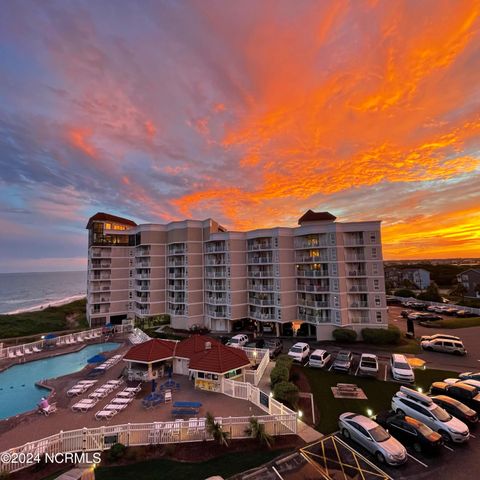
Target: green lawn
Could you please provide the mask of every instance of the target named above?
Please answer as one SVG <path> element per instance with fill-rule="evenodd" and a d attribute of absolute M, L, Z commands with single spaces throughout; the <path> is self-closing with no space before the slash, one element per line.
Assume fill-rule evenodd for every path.
<path fill-rule="evenodd" d="M 450 318 L 436 321 L 424 322 L 433 327 L 440 328 L 454 329 L 480 326 L 480 317 L 472 317 L 470 318 Z"/>
<path fill-rule="evenodd" d="M 95 480 L 125 480 L 129 479 L 140 480 L 175 480 L 180 479 L 201 480 L 214 475 L 220 475 L 226 478 L 241 472 L 261 465 L 279 456 L 284 454 L 290 450 L 260 450 L 255 452 L 239 452 L 227 454 L 204 462 L 196 463 L 180 462 L 168 459 L 158 459 L 141 462 L 135 464 L 110 467 L 100 467 L 95 470 Z"/>
<path fill-rule="evenodd" d="M 61 306 L 46 308 L 40 311 L 15 314 L 13 315 L 0 315 L 0 338 L 7 338 L 28 336 L 38 334 L 42 334 L 50 332 L 66 330 L 70 328 L 66 320 L 66 315 L 73 313 L 78 314 L 77 321 L 77 328 L 84 328 L 87 326 L 86 313 L 86 299 L 82 299 Z"/>
<path fill-rule="evenodd" d="M 317 421 L 316 429 L 325 434 L 332 433 L 338 429 L 338 417 L 342 412 L 350 411 L 367 415 L 367 409 L 371 409 L 375 414 L 390 407 L 391 399 L 394 393 L 399 390 L 400 384 L 392 382 L 386 382 L 374 379 L 357 377 L 350 375 L 333 373 L 323 370 L 304 367 L 303 371 L 309 382 L 320 417 Z M 429 388 L 432 382 L 449 377 L 456 376 L 456 372 L 438 370 L 416 369 L 416 387 L 421 387 L 425 392 Z M 368 398 L 367 400 L 343 399 L 335 399 L 330 388 L 338 383 L 354 383 L 362 389 Z"/>

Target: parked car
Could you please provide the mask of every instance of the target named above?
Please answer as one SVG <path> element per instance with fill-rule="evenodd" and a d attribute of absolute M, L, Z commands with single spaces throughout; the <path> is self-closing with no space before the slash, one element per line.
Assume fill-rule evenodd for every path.
<path fill-rule="evenodd" d="M 264 333 L 273 333 L 274 331 L 274 325 L 271 323 L 270 323 L 267 322 L 262 324 L 262 329 Z"/>
<path fill-rule="evenodd" d="M 364 376 L 376 376 L 378 373 L 379 367 L 378 363 L 378 359 L 376 355 L 366 353 L 362 353 L 359 364 L 358 374 Z"/>
<path fill-rule="evenodd" d="M 467 380 L 470 379 L 480 381 L 480 372 L 466 372 L 459 374 L 459 379 L 463 380 Z"/>
<path fill-rule="evenodd" d="M 460 382 L 471 386 L 477 389 L 480 394 L 480 381 L 472 379 L 467 379 L 463 380 L 459 378 L 447 378 L 442 381 L 450 385 L 456 384 Z"/>
<path fill-rule="evenodd" d="M 413 383 L 415 380 L 415 376 L 412 367 L 408 363 L 405 356 L 401 354 L 392 354 L 390 362 L 391 371 L 393 379 L 399 381 L 409 383 Z"/>
<path fill-rule="evenodd" d="M 375 456 L 379 462 L 391 465 L 401 465 L 407 461 L 407 453 L 405 447 L 397 440 L 388 433 L 385 429 L 372 419 L 355 413 L 347 412 L 340 415 L 338 425 L 343 436 L 348 439 L 350 438 L 362 446 Z"/>
<path fill-rule="evenodd" d="M 457 317 L 465 318 L 470 317 L 474 317 L 478 315 L 468 310 L 458 310 L 456 314 Z"/>
<path fill-rule="evenodd" d="M 412 417 L 427 425 L 433 430 L 440 434 L 446 442 L 451 441 L 457 443 L 462 443 L 468 440 L 470 436 L 469 428 L 461 421 L 451 415 L 439 406 L 428 396 L 404 386 L 401 386 L 399 391 L 392 397 L 391 407 L 395 412 Z"/>
<path fill-rule="evenodd" d="M 327 364 L 331 359 L 331 354 L 326 351 L 321 349 L 317 349 L 313 351 L 313 352 L 310 356 L 308 365 L 311 367 L 322 368 L 326 366 Z"/>
<path fill-rule="evenodd" d="M 250 348 L 254 348 L 261 349 L 265 347 L 265 340 L 262 338 L 256 338 L 254 341 L 248 342 L 245 346 Z"/>
<path fill-rule="evenodd" d="M 461 339 L 460 338 L 456 336 L 439 333 L 440 334 L 436 334 L 427 336 L 421 336 L 420 341 L 429 341 L 437 339 L 443 339 L 448 340 L 461 341 Z"/>
<path fill-rule="evenodd" d="M 341 351 L 337 353 L 337 354 L 333 363 L 332 368 L 333 370 L 346 372 L 348 373 L 351 367 L 353 356 L 350 351 Z"/>
<path fill-rule="evenodd" d="M 444 314 L 449 315 L 447 316 L 452 316 L 456 315 L 459 310 L 455 308 L 448 308 L 444 310 Z"/>
<path fill-rule="evenodd" d="M 270 338 L 272 339 L 267 339 L 265 342 L 265 348 L 268 348 L 269 352 L 271 358 L 275 357 L 281 353 L 283 349 L 283 341 L 277 338 Z"/>
<path fill-rule="evenodd" d="M 294 361 L 299 361 L 297 362 L 303 363 L 308 357 L 310 352 L 310 348 L 308 344 L 306 343 L 300 342 L 296 342 L 290 349 L 288 353 L 288 356 L 292 357 Z"/>
<path fill-rule="evenodd" d="M 469 426 L 475 426 L 478 422 L 478 415 L 475 411 L 464 404 L 458 400 L 448 396 L 442 395 L 434 396 L 433 395 L 432 399 L 435 403 L 441 407 L 453 416 L 462 421 Z"/>
<path fill-rule="evenodd" d="M 445 395 L 458 400 L 478 413 L 480 412 L 480 396 L 476 387 L 462 382 L 458 382 L 453 384 L 449 384 L 444 382 L 433 382 L 430 388 L 430 395 Z"/>
<path fill-rule="evenodd" d="M 239 347 L 244 346 L 248 343 L 249 339 L 247 335 L 245 334 L 238 334 L 233 337 L 228 341 L 227 345 L 233 347 Z"/>
<path fill-rule="evenodd" d="M 443 444 L 442 436 L 423 423 L 411 417 L 391 412 L 385 412 L 377 415 L 375 419 L 380 425 L 386 429 L 389 433 L 403 444 L 407 444 L 411 445 L 415 451 L 432 452 L 437 451 L 439 447 Z"/>
<path fill-rule="evenodd" d="M 449 353 L 457 355 L 466 355 L 467 351 L 464 346 L 462 342 L 457 340 L 451 340 L 438 338 L 431 340 L 425 340 L 420 342 L 422 349 L 430 351 L 436 351 L 442 353 Z"/>

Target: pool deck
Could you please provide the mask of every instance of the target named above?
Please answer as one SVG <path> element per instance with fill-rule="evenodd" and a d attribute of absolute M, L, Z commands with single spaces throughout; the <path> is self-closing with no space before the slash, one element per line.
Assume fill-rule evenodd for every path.
<path fill-rule="evenodd" d="M 86 378 L 93 367 L 89 366 L 79 372 L 48 381 L 47 385 L 54 388 L 55 394 L 50 401 L 57 402 L 57 412 L 47 417 L 37 413 L 23 414 L 4 421 L 0 421 L 0 452 L 13 447 L 20 446 L 30 441 L 40 439 L 59 432 L 87 427 L 98 427 L 104 425 L 108 425 L 172 420 L 171 409 L 171 404 L 167 403 L 148 410 L 142 406 L 142 398 L 152 391 L 150 382 L 143 384 L 142 390 L 128 407 L 109 421 L 97 421 L 94 416 L 96 412 L 100 410 L 114 398 L 119 389 L 113 392 L 105 398 L 99 401 L 91 411 L 84 413 L 76 413 L 71 411 L 71 406 L 92 392 L 94 388 L 77 397 L 67 397 L 66 392 L 78 381 Z M 209 392 L 196 390 L 187 376 L 174 375 L 173 379 L 182 386 L 179 391 L 173 391 L 173 401 L 197 401 L 203 403 L 198 416 L 204 416 L 207 411 L 218 417 L 261 415 L 266 415 L 263 411 L 248 401 L 232 398 L 220 393 Z M 119 378 L 125 366 L 125 362 L 121 361 L 98 378 L 97 386 L 100 386 L 108 380 Z M 127 341 L 118 349 L 107 353 L 109 357 L 119 353 L 125 353 L 131 346 Z M 61 350 L 61 353 L 69 353 L 78 350 L 78 346 L 72 346 Z M 51 351 L 49 355 L 30 356 L 34 360 L 51 356 Z M 120 338 L 116 337 L 110 341 L 120 342 Z M 138 382 L 130 382 L 129 386 L 138 384 Z M 161 384 L 162 380 L 157 381 Z"/>

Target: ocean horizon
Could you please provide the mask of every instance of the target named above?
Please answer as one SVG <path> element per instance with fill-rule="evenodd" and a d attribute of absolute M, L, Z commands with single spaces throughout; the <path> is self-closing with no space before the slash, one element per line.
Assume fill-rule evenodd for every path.
<path fill-rule="evenodd" d="M 31 272 L 9 273 L 0 273 L 0 314 L 11 313 L 19 313 L 22 311 L 28 311 L 32 309 L 41 309 L 57 303 L 64 303 L 70 300 L 72 301 L 82 297 L 86 296 L 87 271 L 61 271 L 59 272 Z"/>

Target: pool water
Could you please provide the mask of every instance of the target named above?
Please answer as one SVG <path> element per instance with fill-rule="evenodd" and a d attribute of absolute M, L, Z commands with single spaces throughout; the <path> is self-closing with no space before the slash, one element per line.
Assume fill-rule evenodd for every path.
<path fill-rule="evenodd" d="M 111 342 L 89 345 L 77 352 L 57 356 L 15 365 L 0 373 L 0 419 L 5 419 L 36 408 L 41 398 L 49 394 L 49 390 L 36 386 L 35 382 L 46 379 L 58 377 L 80 371 L 87 365 L 87 360 L 98 353 L 114 350 L 122 344 Z"/>

